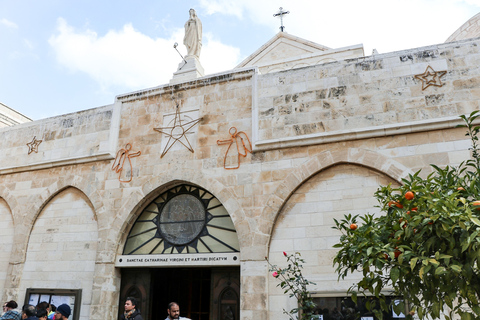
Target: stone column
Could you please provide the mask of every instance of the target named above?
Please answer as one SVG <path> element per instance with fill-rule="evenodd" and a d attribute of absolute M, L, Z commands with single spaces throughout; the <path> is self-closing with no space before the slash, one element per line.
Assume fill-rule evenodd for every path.
<path fill-rule="evenodd" d="M 267 283 L 268 270 L 268 266 L 266 261 L 241 261 L 241 287 L 240 300 L 241 312 L 240 316 L 242 320 L 267 320 L 268 282 Z"/>
<path fill-rule="evenodd" d="M 96 263 L 95 268 L 92 292 L 92 301 L 90 313 L 90 320 L 118 319 L 118 306 L 120 290 L 120 281 L 121 279 L 120 270 L 115 267 L 114 263 Z"/>

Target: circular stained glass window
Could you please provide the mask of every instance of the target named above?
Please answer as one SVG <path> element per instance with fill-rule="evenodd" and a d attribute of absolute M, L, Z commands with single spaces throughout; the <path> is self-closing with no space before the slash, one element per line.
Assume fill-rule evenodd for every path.
<path fill-rule="evenodd" d="M 127 255 L 202 253 L 240 252 L 237 234 L 231 217 L 218 199 L 206 190 L 196 186 L 183 184 L 172 188 L 162 194 L 145 207 L 132 228 L 126 242 L 123 254 Z"/>
<path fill-rule="evenodd" d="M 204 206 L 201 201 L 194 196 L 189 194 L 181 194 L 170 199 L 164 206 L 159 218 L 159 230 L 165 239 L 175 245 L 183 245 L 187 244 L 196 238 L 200 234 L 204 227 L 206 222 L 206 212 Z"/>

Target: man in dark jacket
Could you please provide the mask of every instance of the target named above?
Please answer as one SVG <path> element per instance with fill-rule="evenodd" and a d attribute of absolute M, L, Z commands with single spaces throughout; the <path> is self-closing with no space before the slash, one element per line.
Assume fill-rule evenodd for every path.
<path fill-rule="evenodd" d="M 120 316 L 120 320 L 143 320 L 139 310 L 137 309 L 136 308 L 137 302 L 135 298 L 131 297 L 127 297 L 126 300 L 124 308 L 125 308 L 125 313 Z"/>

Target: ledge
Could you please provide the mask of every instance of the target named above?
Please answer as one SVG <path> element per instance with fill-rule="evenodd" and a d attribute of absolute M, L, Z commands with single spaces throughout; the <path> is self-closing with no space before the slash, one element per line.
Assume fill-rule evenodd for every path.
<path fill-rule="evenodd" d="M 348 130 L 341 130 L 332 132 L 311 134 L 294 137 L 290 137 L 275 139 L 253 141 L 253 150 L 254 152 L 293 147 L 347 141 L 373 138 L 387 136 L 434 130 L 450 129 L 460 124 L 464 124 L 463 120 L 456 116 L 438 119 L 426 120 L 381 126 L 370 127 Z"/>
<path fill-rule="evenodd" d="M 54 161 L 35 163 L 23 166 L 8 167 L 4 168 L 0 168 L 0 175 L 16 173 L 30 171 L 38 170 L 61 166 L 72 165 L 105 160 L 111 160 L 115 158 L 112 154 L 108 153 L 102 153 L 95 155 L 82 157 L 68 158 L 63 159 Z"/>

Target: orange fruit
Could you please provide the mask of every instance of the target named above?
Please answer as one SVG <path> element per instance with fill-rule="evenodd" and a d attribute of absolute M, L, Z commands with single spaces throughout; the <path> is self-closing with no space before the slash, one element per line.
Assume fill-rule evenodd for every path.
<path fill-rule="evenodd" d="M 356 230 L 358 228 L 357 224 L 353 223 L 350 225 L 350 229 L 352 230 Z"/>
<path fill-rule="evenodd" d="M 458 187 L 457 190 L 460 191 L 464 191 L 466 190 L 462 187 Z"/>
<path fill-rule="evenodd" d="M 389 201 L 388 203 L 388 207 L 396 206 L 397 207 L 401 209 L 403 208 L 403 205 L 397 202 L 392 200 L 393 201 Z"/>
<path fill-rule="evenodd" d="M 409 192 L 406 192 L 404 196 L 406 198 L 404 199 L 411 200 L 414 198 L 414 193 L 411 191 L 407 191 Z"/>

